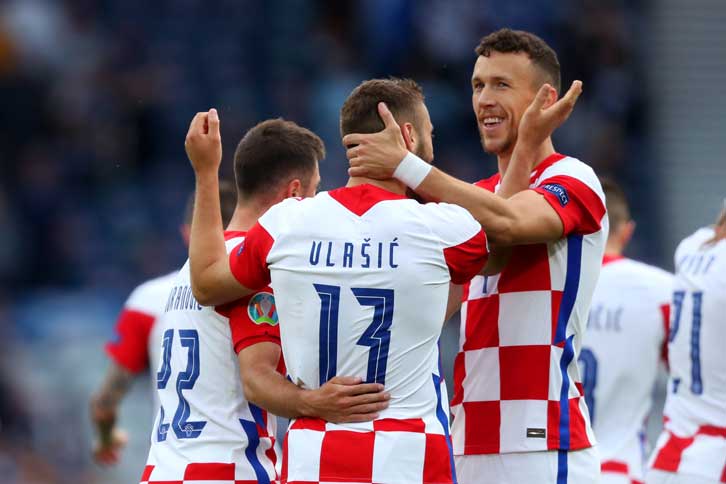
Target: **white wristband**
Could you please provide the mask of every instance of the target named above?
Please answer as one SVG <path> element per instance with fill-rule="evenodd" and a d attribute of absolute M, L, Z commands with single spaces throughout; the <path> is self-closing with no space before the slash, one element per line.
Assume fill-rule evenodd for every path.
<path fill-rule="evenodd" d="M 410 188 L 414 190 L 420 185 L 432 169 L 432 165 L 426 162 L 417 156 L 410 152 L 401 160 L 401 161 L 394 172 L 393 177 L 406 184 Z"/>

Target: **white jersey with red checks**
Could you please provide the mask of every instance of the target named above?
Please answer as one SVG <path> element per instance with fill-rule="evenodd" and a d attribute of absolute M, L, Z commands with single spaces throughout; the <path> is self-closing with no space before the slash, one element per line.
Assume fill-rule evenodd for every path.
<path fill-rule="evenodd" d="M 117 321 L 115 330 L 116 338 L 106 344 L 105 349 L 109 357 L 116 363 L 134 375 L 156 367 L 159 360 L 161 335 L 156 321 L 163 314 L 167 295 L 177 275 L 175 271 L 169 274 L 149 280 L 135 288 L 126 301 Z M 156 378 L 154 374 L 152 379 L 155 407 L 156 412 L 159 406 L 156 390 Z"/>
<path fill-rule="evenodd" d="M 513 247 L 509 263 L 499 275 L 487 277 L 478 276 L 465 286 L 461 311 L 460 350 L 454 363 L 454 384 L 452 437 L 455 455 L 555 450 L 575 450 L 591 446 L 594 442 L 577 363 L 591 298 L 599 274 L 608 230 L 603 191 L 593 170 L 575 158 L 555 154 L 542 161 L 532 174 L 530 188 L 543 195 L 560 217 L 564 227 L 563 237 L 555 242 Z M 500 176 L 496 175 L 476 184 L 491 191 L 498 190 Z"/>
<path fill-rule="evenodd" d="M 221 307 L 202 307 L 194 298 L 191 290 L 189 262 L 181 269 L 165 301 L 165 312 L 158 321 L 162 328 L 162 355 L 157 374 L 157 386 L 161 407 L 152 431 L 149 457 L 141 480 L 142 484 L 162 483 L 167 484 L 200 481 L 231 484 L 276 482 L 274 439 L 277 418 L 246 400 L 241 383 L 237 353 L 247 346 L 263 341 L 279 343 L 279 328 L 274 298 L 270 288 L 265 288 L 245 298 Z M 226 232 L 228 250 L 244 240 L 244 232 Z"/>
<path fill-rule="evenodd" d="M 723 353 L 726 339 L 726 240 L 709 244 L 714 235 L 713 229 L 704 228 L 683 240 L 676 250 L 675 259 L 676 272 L 673 296 L 669 350 L 670 376 L 665 408 L 665 429 L 658 441 L 650 462 L 651 468 L 684 476 L 689 475 L 710 479 L 714 482 L 726 482 L 726 358 Z"/>
<path fill-rule="evenodd" d="M 606 256 L 593 296 L 579 361 L 585 396 L 594 432 L 597 437 L 603 474 L 620 474 L 628 482 L 643 482 L 645 461 L 647 454 L 644 424 L 653 403 L 652 394 L 659 372 L 664 370 L 665 349 L 667 345 L 669 304 L 672 292 L 673 276 L 666 271 L 620 256 Z"/>
<path fill-rule="evenodd" d="M 367 382 L 380 382 L 391 395 L 390 404 L 374 422 L 336 425 L 317 419 L 299 419 L 292 422 L 283 445 L 282 481 L 292 483 L 310 482 L 407 483 L 450 483 L 455 481 L 449 436 L 448 420 L 441 394 L 438 342 L 443 324 L 450 282 L 463 283 L 481 270 L 487 258 L 486 238 L 479 224 L 462 207 L 446 204 L 422 204 L 372 185 L 367 184 L 320 193 L 312 199 L 287 200 L 271 208 L 248 234 L 244 243 L 230 255 L 230 266 L 235 276 L 245 287 L 254 288 L 270 283 L 278 297 L 283 352 L 290 377 L 294 383 L 314 390 L 336 375 L 360 376 Z"/>

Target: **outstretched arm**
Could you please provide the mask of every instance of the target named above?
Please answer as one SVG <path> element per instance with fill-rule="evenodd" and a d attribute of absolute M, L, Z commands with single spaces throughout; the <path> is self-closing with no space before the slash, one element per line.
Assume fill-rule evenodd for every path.
<path fill-rule="evenodd" d="M 231 272 L 224 240 L 219 194 L 218 172 L 222 155 L 222 149 L 218 114 L 214 108 L 209 111 L 197 113 L 191 122 L 185 142 L 185 149 L 195 171 L 196 187 L 189 250 L 191 278 L 191 284 L 194 296 L 200 304 L 206 306 L 223 304 L 244 296 L 252 292 L 237 281 Z"/>
<path fill-rule="evenodd" d="M 538 148 L 569 116 L 581 91 L 581 83 L 576 80 L 563 98 L 548 107 L 547 100 L 551 87 L 547 85 L 543 86 L 523 116 L 519 130 L 518 140 L 502 183 L 504 197 L 517 193 L 508 200 L 450 176 L 438 169 L 420 164 L 424 162 L 406 151 L 398 126 L 384 104 L 378 108 L 387 128 L 377 134 L 349 134 L 342 140 L 348 148 L 351 176 L 367 176 L 373 178 L 388 178 L 395 176 L 405 182 L 410 178 L 421 182 L 415 186 L 409 186 L 428 200 L 455 203 L 467 209 L 482 225 L 490 242 L 503 246 L 550 241 L 560 239 L 565 228 L 559 216 L 541 194 L 525 189 L 529 184 L 529 178 Z M 429 170 L 421 181 L 423 170 Z"/>
<path fill-rule="evenodd" d="M 361 378 L 336 376 L 317 389 L 313 390 L 302 389 L 288 380 L 276 370 L 281 353 L 280 345 L 270 342 L 261 342 L 242 349 L 238 355 L 244 392 L 247 399 L 276 415 L 289 418 L 308 417 L 316 417 L 333 423 L 360 422 L 372 420 L 379 416 L 379 412 L 387 408 L 390 395 L 383 391 L 383 385 L 375 383 L 361 383 Z"/>

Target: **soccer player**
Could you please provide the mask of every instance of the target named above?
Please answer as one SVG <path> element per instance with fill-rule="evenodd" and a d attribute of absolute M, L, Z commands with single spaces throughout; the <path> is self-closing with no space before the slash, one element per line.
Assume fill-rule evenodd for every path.
<path fill-rule="evenodd" d="M 726 201 L 715 226 L 702 228 L 683 240 L 676 249 L 675 262 L 676 269 L 668 350 L 669 354 L 670 375 L 665 408 L 665 429 L 659 438 L 650 461 L 646 484 L 713 484 L 726 482 L 726 359 L 724 355 L 726 300 Z"/>
<path fill-rule="evenodd" d="M 404 185 L 398 182 L 351 178 L 346 186 L 304 200 L 290 199 L 271 208 L 248 233 L 245 241 L 226 256 L 218 232 L 220 222 L 216 200 L 209 196 L 216 188 L 219 156 L 196 147 L 201 119 L 193 119 L 186 144 L 197 178 L 197 193 L 191 250 L 192 280 L 195 295 L 202 303 L 220 303 L 269 284 L 275 289 L 281 321 L 281 337 L 288 373 L 294 382 L 305 388 L 318 388 L 339 373 L 364 377 L 366 382 L 384 384 L 391 397 L 390 406 L 372 422 L 338 425 L 320 419 L 298 418 L 291 423 L 284 445 L 282 481 L 290 483 L 311 482 L 449 483 L 454 481 L 448 436 L 448 422 L 441 403 L 437 343 L 443 323 L 450 281 L 463 282 L 479 271 L 486 261 L 486 238 L 478 223 L 464 210 L 453 205 L 435 204 L 422 205 L 406 197 Z M 401 121 L 409 147 L 428 159 L 432 158 L 431 125 L 420 88 L 410 80 L 371 80 L 363 83 L 349 96 L 341 111 L 341 132 L 374 131 L 382 127 L 375 108 L 378 100 L 386 100 Z"/>
<path fill-rule="evenodd" d="M 148 281 L 138 286 L 131 294 L 125 303 L 116 323 L 116 339 L 106 344 L 105 349 L 110 361 L 109 366 L 101 386 L 91 399 L 91 417 L 97 436 L 93 451 L 94 458 L 98 463 L 107 465 L 117 463 L 120 457 L 120 453 L 127 440 L 126 433 L 116 427 L 118 409 L 121 402 L 138 376 L 149 371 L 150 366 L 155 366 L 159 360 L 161 341 L 160 325 L 156 324 L 159 317 L 164 311 L 167 295 L 178 272 L 174 272 Z M 236 205 L 237 194 L 233 184 L 224 181 L 219 184 L 219 192 L 223 223 L 228 224 Z M 188 198 L 183 225 L 179 228 L 183 241 L 188 247 L 194 196 Z M 153 396 L 155 413 L 159 406 L 156 390 L 156 375 L 153 379 Z"/>
<path fill-rule="evenodd" d="M 526 32 L 503 29 L 484 37 L 475 51 L 478 55 L 472 77 L 472 102 L 484 150 L 497 155 L 499 173 L 472 185 L 449 176 L 407 152 L 396 123 L 384 106 L 380 107 L 387 126 L 381 133 L 348 135 L 342 140 L 348 148 L 351 175 L 385 179 L 394 175 L 425 199 L 455 203 L 468 209 L 485 229 L 494 253 L 512 245 L 510 260 L 499 276 L 476 276 L 463 290 L 460 351 L 455 360 L 452 437 L 460 482 L 530 483 L 590 483 L 598 480 L 600 466 L 577 365 L 587 312 L 600 269 L 608 229 L 603 192 L 594 171 L 583 162 L 555 151 L 550 135 L 569 114 L 569 109 L 554 109 L 560 84 L 560 69 L 556 54 L 542 39 Z M 513 152 L 518 152 L 533 165 L 529 188 L 512 196 L 500 188 L 502 177 L 515 167 Z M 571 109 L 582 87 L 577 80 L 559 103 Z"/>
<path fill-rule="evenodd" d="M 240 380 L 240 367 L 250 362 L 249 350 L 262 360 L 254 362 L 256 369 L 267 377 L 265 384 L 279 399 L 270 409 L 285 417 L 308 415 L 343 421 L 372 419 L 386 404 L 387 397 L 379 384 L 355 385 L 360 379 L 340 377 L 315 390 L 302 390 L 275 370 L 280 362 L 278 307 L 270 288 L 262 286 L 246 297 L 223 306 L 203 307 L 194 299 L 190 285 L 190 271 L 188 261 L 177 276 L 165 300 L 164 312 L 159 323 L 163 325 L 162 356 L 156 377 L 161 406 L 152 432 L 149 456 L 141 483 L 202 481 L 219 483 L 276 483 L 274 439 L 276 418 L 247 400 L 245 393 L 250 387 Z M 288 197 L 314 195 L 319 181 L 318 162 L 324 155 L 324 145 L 316 135 L 292 122 L 276 119 L 263 122 L 248 131 L 237 147 L 234 158 L 234 167 L 238 198 L 237 205 L 226 232 L 222 232 L 221 220 L 218 228 L 222 249 L 231 248 L 244 241 L 246 232 L 270 206 Z M 218 133 L 217 113 L 207 121 L 206 130 Z"/>
<path fill-rule="evenodd" d="M 579 360 L 585 395 L 600 454 L 603 484 L 631 484 L 644 482 L 644 467 L 647 456 L 644 425 L 653 403 L 652 394 L 659 372 L 665 370 L 669 317 L 669 306 L 672 292 L 673 276 L 666 271 L 623 257 L 622 253 L 629 242 L 635 228 L 624 193 L 613 181 L 602 180 L 610 224 L 601 273 L 595 289 Z"/>

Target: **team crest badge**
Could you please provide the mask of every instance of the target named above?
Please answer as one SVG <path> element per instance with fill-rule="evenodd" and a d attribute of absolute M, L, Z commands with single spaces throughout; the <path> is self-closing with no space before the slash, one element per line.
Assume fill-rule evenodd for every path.
<path fill-rule="evenodd" d="M 268 292 L 257 292 L 250 300 L 248 304 L 248 314 L 251 320 L 256 324 L 267 324 L 274 326 L 278 324 L 278 316 L 276 308 L 274 296 Z"/>

